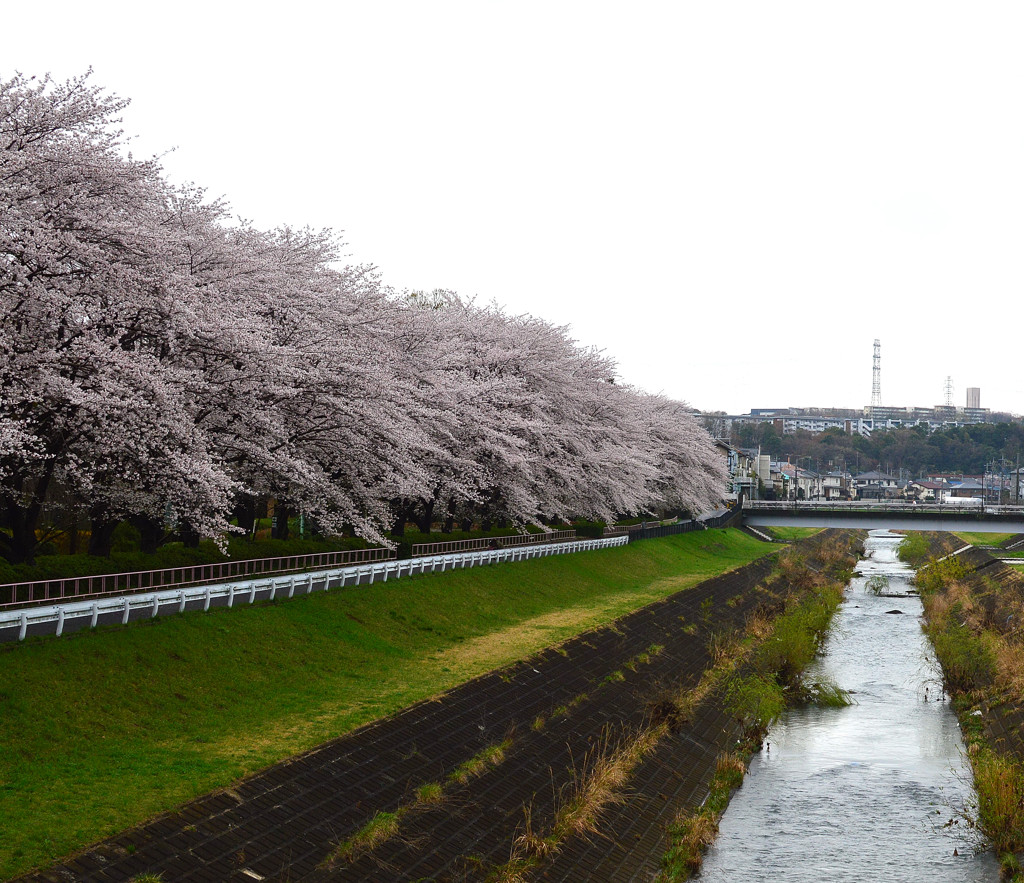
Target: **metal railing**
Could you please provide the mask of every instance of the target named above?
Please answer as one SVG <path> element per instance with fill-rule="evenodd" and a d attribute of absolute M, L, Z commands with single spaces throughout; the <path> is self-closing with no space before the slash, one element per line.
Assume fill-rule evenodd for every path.
<path fill-rule="evenodd" d="M 167 568 L 146 571 L 39 580 L 0 585 L 0 608 L 65 600 L 143 592 L 163 588 L 200 585 L 274 574 L 281 574 L 391 560 L 395 558 L 395 552 L 382 547 L 271 558 L 253 559 Z"/>
<path fill-rule="evenodd" d="M 411 556 L 415 558 L 430 555 L 495 548 L 501 548 L 571 541 L 576 539 L 576 530 L 561 530 L 530 534 L 518 534 L 496 537 L 488 537 L 432 543 L 422 543 L 411 545 Z"/>
<path fill-rule="evenodd" d="M 808 511 L 871 511 L 916 512 L 933 514 L 946 512 L 958 514 L 974 513 L 997 514 L 1024 514 L 1024 506 L 987 504 L 976 502 L 959 501 L 955 498 L 950 498 L 942 503 L 918 503 L 900 500 L 809 501 L 775 500 L 745 500 L 742 509 L 752 511 L 763 510 Z"/>
<path fill-rule="evenodd" d="M 253 580 L 167 589 L 151 592 L 70 600 L 49 606 L 22 606 L 18 609 L 0 610 L 0 633 L 10 640 L 25 640 L 30 627 L 60 636 L 69 622 L 92 627 L 102 623 L 121 622 L 183 612 L 187 609 L 208 611 L 211 606 L 234 606 L 239 603 L 291 598 L 296 595 L 367 584 L 415 575 L 607 548 L 626 544 L 626 537 L 604 539 L 589 539 L 514 548 L 443 554 L 412 559 L 394 559 L 356 564 L 341 568 L 297 574 L 280 574 Z"/>
<path fill-rule="evenodd" d="M 732 508 L 721 511 L 717 514 L 705 516 L 690 520 L 664 524 L 657 522 L 648 523 L 652 526 L 643 526 L 641 530 L 636 530 L 629 533 L 629 542 L 647 539 L 660 538 L 677 534 L 726 526 L 736 517 L 738 509 Z"/>

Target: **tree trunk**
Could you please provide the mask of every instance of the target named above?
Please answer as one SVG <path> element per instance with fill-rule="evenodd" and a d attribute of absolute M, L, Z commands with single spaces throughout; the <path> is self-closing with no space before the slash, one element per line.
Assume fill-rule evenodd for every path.
<path fill-rule="evenodd" d="M 433 520 L 433 514 L 435 506 L 435 501 L 431 500 L 424 503 L 421 511 L 416 520 L 418 526 L 421 532 L 425 534 L 430 534 Z"/>
<path fill-rule="evenodd" d="M 91 532 L 87 554 L 100 557 L 110 557 L 114 531 L 120 522 L 110 519 L 107 512 L 101 509 L 95 509 L 90 512 L 90 524 Z"/>
<path fill-rule="evenodd" d="M 191 524 L 186 521 L 181 521 L 178 531 L 178 535 L 183 544 L 187 548 L 198 548 L 200 543 L 201 538 L 197 530 Z"/>
<path fill-rule="evenodd" d="M 236 519 L 239 527 L 245 530 L 246 536 L 252 536 L 255 525 L 256 517 L 256 500 L 251 494 L 242 493 L 236 500 L 232 513 Z"/>
<path fill-rule="evenodd" d="M 79 520 L 77 510 L 69 515 L 68 526 L 68 555 L 76 555 L 78 551 L 79 535 Z"/>
<path fill-rule="evenodd" d="M 43 502 L 55 467 L 55 459 L 49 460 L 36 484 L 28 506 L 19 506 L 12 499 L 7 502 L 7 517 L 11 532 L 10 543 L 4 555 L 13 563 L 34 563 L 34 556 L 38 543 L 36 532 Z M 16 478 L 11 484 L 17 498 L 24 490 L 24 481 Z"/>
<path fill-rule="evenodd" d="M 136 515 L 129 520 L 140 531 L 140 550 L 145 554 L 154 554 L 162 543 L 165 536 L 165 530 L 162 520 L 144 515 Z"/>
<path fill-rule="evenodd" d="M 454 532 L 455 515 L 449 512 L 444 521 L 443 528 L 443 533 L 450 534 Z"/>
<path fill-rule="evenodd" d="M 275 503 L 271 537 L 275 539 L 287 540 L 289 535 L 288 523 L 289 509 L 287 505 L 279 500 Z"/>
<path fill-rule="evenodd" d="M 8 521 L 11 531 L 10 543 L 5 550 L 5 556 L 13 563 L 34 563 L 34 554 L 37 544 L 35 529 L 38 518 L 38 507 L 32 506 L 25 508 L 9 503 L 7 507 L 8 511 Z"/>

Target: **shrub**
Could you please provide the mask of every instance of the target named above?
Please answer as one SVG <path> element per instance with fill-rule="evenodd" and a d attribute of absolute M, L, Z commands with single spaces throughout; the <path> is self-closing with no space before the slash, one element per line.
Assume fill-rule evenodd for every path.
<path fill-rule="evenodd" d="M 930 550 L 929 544 L 924 536 L 919 533 L 913 532 L 906 535 L 897 548 L 897 553 L 900 560 L 915 567 L 925 560 Z"/>
<path fill-rule="evenodd" d="M 978 798 L 978 824 L 989 839 L 997 852 L 1017 852 L 1024 848 L 1024 770 L 1010 759 L 998 755 L 987 749 L 975 756 L 973 763 L 975 781 Z"/>
<path fill-rule="evenodd" d="M 733 680 L 727 688 L 725 698 L 726 707 L 730 714 L 757 733 L 764 733 L 773 721 L 779 717 L 785 708 L 785 701 L 782 689 L 773 677 L 762 675 L 751 675 Z"/>
<path fill-rule="evenodd" d="M 890 585 L 888 576 L 883 574 L 876 574 L 868 579 L 865 586 L 867 592 L 874 595 L 879 596 L 887 593 Z"/>
<path fill-rule="evenodd" d="M 943 669 L 945 681 L 950 690 L 967 692 L 988 686 L 993 682 L 996 672 L 996 661 L 987 643 L 972 633 L 968 627 L 955 622 L 949 622 L 944 630 L 935 632 L 931 635 L 937 656 Z"/>
<path fill-rule="evenodd" d="M 941 559 L 933 559 L 923 566 L 919 568 L 914 578 L 914 583 L 922 594 L 937 592 L 947 587 L 951 584 L 962 580 L 973 572 L 973 568 L 957 556 L 952 556 Z"/>
<path fill-rule="evenodd" d="M 578 537 L 587 538 L 601 538 L 604 534 L 604 530 L 606 526 L 606 522 L 602 521 L 590 521 L 581 519 L 573 522 L 572 528 L 575 529 Z"/>

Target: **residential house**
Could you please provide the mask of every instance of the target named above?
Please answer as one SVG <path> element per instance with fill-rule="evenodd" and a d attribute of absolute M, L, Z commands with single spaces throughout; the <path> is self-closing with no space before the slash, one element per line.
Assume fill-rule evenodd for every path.
<path fill-rule="evenodd" d="M 983 482 L 974 477 L 965 477 L 962 481 L 951 484 L 951 498 L 973 498 L 984 499 L 986 495 L 986 488 Z"/>
<path fill-rule="evenodd" d="M 757 479 L 755 462 L 748 452 L 735 448 L 723 440 L 716 440 L 715 445 L 717 450 L 725 459 L 729 475 L 726 499 L 732 501 L 738 499 L 741 494 L 747 498 L 752 499 L 757 497 Z"/>
<path fill-rule="evenodd" d="M 891 499 L 899 496 L 898 479 L 894 476 L 876 471 L 869 471 L 853 476 L 853 487 L 857 498 L 865 500 L 874 499 Z"/>
<path fill-rule="evenodd" d="M 832 471 L 821 476 L 821 498 L 827 500 L 849 500 L 851 496 L 851 479 L 849 473 L 838 471 Z"/>
<path fill-rule="evenodd" d="M 907 490 L 907 498 L 922 502 L 933 502 L 942 503 L 949 497 L 950 487 L 945 480 L 935 480 L 919 479 L 908 483 Z"/>

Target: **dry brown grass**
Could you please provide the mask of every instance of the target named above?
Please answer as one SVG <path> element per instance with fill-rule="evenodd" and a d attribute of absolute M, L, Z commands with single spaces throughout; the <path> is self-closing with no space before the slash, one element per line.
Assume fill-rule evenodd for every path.
<path fill-rule="evenodd" d="M 752 612 L 746 619 L 746 634 L 750 637 L 758 641 L 766 639 L 771 634 L 773 626 L 771 619 L 764 610 L 759 609 Z"/>
<path fill-rule="evenodd" d="M 692 817 L 692 821 L 687 830 L 686 841 L 696 852 L 701 852 L 713 843 L 718 831 L 718 820 L 713 816 L 706 814 L 701 814 Z M 696 862 L 698 868 L 701 862 Z"/>
<path fill-rule="evenodd" d="M 697 812 L 687 811 L 680 812 L 669 826 L 669 831 L 673 839 L 673 855 L 675 859 L 670 868 L 663 869 L 662 874 L 657 878 L 659 882 L 685 879 L 699 871 L 703 863 L 704 853 L 717 837 L 719 826 L 718 816 L 714 813 L 702 810 Z"/>
<path fill-rule="evenodd" d="M 1024 645 L 1019 642 L 1003 639 L 993 642 L 993 650 L 996 662 L 998 683 L 1004 685 L 1017 695 L 1024 695 Z"/>
<path fill-rule="evenodd" d="M 416 791 L 416 802 L 425 805 L 440 803 L 444 796 L 442 786 L 436 782 L 422 784 Z"/>
<path fill-rule="evenodd" d="M 716 762 L 716 775 L 723 777 L 730 777 L 736 774 L 742 777 L 746 774 L 747 766 L 743 759 L 737 755 L 732 753 L 726 753 L 719 756 Z"/>
<path fill-rule="evenodd" d="M 709 638 L 707 649 L 713 665 L 718 666 L 733 658 L 738 654 L 740 647 L 740 638 L 735 634 L 716 632 Z"/>
<path fill-rule="evenodd" d="M 487 876 L 488 883 L 519 883 L 526 880 L 528 872 L 544 859 L 556 853 L 567 838 L 576 835 L 587 835 L 597 831 L 598 818 L 603 809 L 625 799 L 625 785 L 634 769 L 668 731 L 667 725 L 659 724 L 644 729 L 620 742 L 613 744 L 607 734 L 598 745 L 587 754 L 578 770 L 574 768 L 572 782 L 561 789 L 551 829 L 546 835 L 534 830 L 531 807 L 525 807 L 523 832 L 513 842 L 508 861 Z"/>
<path fill-rule="evenodd" d="M 636 766 L 667 732 L 666 725 L 658 725 L 643 730 L 611 750 L 605 744 L 585 759 L 581 773 L 575 776 L 562 805 L 557 811 L 551 835 L 557 843 L 570 836 L 597 831 L 597 819 L 602 809 L 624 799 L 623 786 Z"/>
<path fill-rule="evenodd" d="M 997 852 L 1016 852 L 1024 848 L 1024 770 L 1019 763 L 983 749 L 973 757 L 973 768 L 978 797 L 978 821 Z"/>

